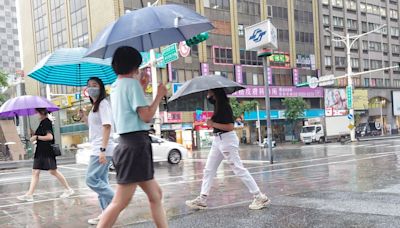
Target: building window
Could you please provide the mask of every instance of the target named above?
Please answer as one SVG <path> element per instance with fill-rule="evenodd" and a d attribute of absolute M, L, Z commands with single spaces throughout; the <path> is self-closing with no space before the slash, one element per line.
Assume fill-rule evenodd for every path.
<path fill-rule="evenodd" d="M 330 0 L 322 0 L 322 4 L 327 5 L 329 5 Z"/>
<path fill-rule="evenodd" d="M 244 36 L 244 25 L 242 24 L 238 24 L 238 35 L 240 36 Z"/>
<path fill-rule="evenodd" d="M 325 66 L 332 66 L 332 61 L 331 63 L 332 59 L 331 56 L 325 56 L 324 58 L 324 62 Z"/>
<path fill-rule="evenodd" d="M 325 46 L 329 46 L 327 47 L 331 46 L 331 37 L 329 36 L 324 36 L 324 42 Z"/>
<path fill-rule="evenodd" d="M 296 34 L 296 40 L 297 42 L 306 43 L 314 43 L 314 35 L 313 33 L 301 32 L 296 31 L 295 36 Z"/>
<path fill-rule="evenodd" d="M 251 2 L 246 0 L 238 0 L 237 3 L 238 12 L 243 14 L 255 16 L 259 16 L 260 14 L 260 4 L 255 2 Z M 218 0 L 218 2 L 223 2 L 220 0 Z M 275 17 L 275 15 L 273 12 L 273 17 Z M 228 3 L 229 5 L 229 1 L 227 1 Z M 287 15 L 287 10 L 286 13 Z"/>
<path fill-rule="evenodd" d="M 399 37 L 400 33 L 400 31 L 398 27 L 391 27 L 390 32 L 391 30 L 391 36 Z"/>
<path fill-rule="evenodd" d="M 364 59 L 363 61 L 363 65 L 364 69 L 369 69 L 369 60 L 368 59 Z"/>
<path fill-rule="evenodd" d="M 233 64 L 232 55 L 232 50 L 231 48 L 217 47 L 213 47 L 214 59 L 215 57 L 214 62 L 216 64 Z"/>
<path fill-rule="evenodd" d="M 343 0 L 331 0 L 332 2 L 332 6 L 340 8 L 343 8 Z"/>
<path fill-rule="evenodd" d="M 230 9 L 229 1 L 227 0 L 209 0 L 211 8 L 215 9 L 219 9 L 228 10 Z M 191 3 L 192 1 L 194 6 L 195 2 L 196 1 L 191 0 Z M 188 2 L 188 0 L 184 0 L 184 2 Z"/>
<path fill-rule="evenodd" d="M 64 1 L 52 0 L 50 2 L 51 17 L 52 27 L 53 43 L 53 47 L 56 49 L 62 47 L 66 47 L 67 45 L 67 34 L 65 9 L 65 5 Z"/>
<path fill-rule="evenodd" d="M 400 79 L 394 79 L 393 82 L 393 87 L 399 88 L 400 86 Z"/>
<path fill-rule="evenodd" d="M 344 57 L 335 57 L 335 66 L 340 67 L 345 67 L 346 65 L 346 58 Z"/>
<path fill-rule="evenodd" d="M 390 18 L 396 20 L 398 19 L 398 11 L 396 10 L 390 9 L 389 14 L 390 12 Z"/>
<path fill-rule="evenodd" d="M 289 40 L 289 35 L 288 30 L 277 29 L 278 35 L 278 40 L 284 42 L 288 42 Z"/>
<path fill-rule="evenodd" d="M 390 79 L 385 79 L 385 85 L 386 87 L 390 87 Z"/>
<path fill-rule="evenodd" d="M 288 15 L 287 8 L 284 7 L 272 6 L 272 11 L 273 17 L 279 19 L 286 20 L 288 19 Z"/>
<path fill-rule="evenodd" d="M 242 65 L 262 65 L 262 59 L 257 57 L 257 52 L 253 51 L 240 50 L 240 61 Z"/>
<path fill-rule="evenodd" d="M 380 60 L 371 60 L 371 69 L 377 69 L 382 68 L 382 61 Z"/>
<path fill-rule="evenodd" d="M 351 58 L 351 64 L 352 68 L 359 68 L 359 59 L 355 58 Z"/>
<path fill-rule="evenodd" d="M 334 15 L 333 20 L 333 25 L 337 27 L 344 27 L 344 19 L 340 17 L 335 17 Z"/>
<path fill-rule="evenodd" d="M 323 15 L 323 25 L 329 25 L 330 23 L 330 19 L 328 15 Z"/>
<path fill-rule="evenodd" d="M 400 45 L 393 44 L 391 45 L 392 47 L 392 53 L 395 54 L 400 54 Z"/>
<path fill-rule="evenodd" d="M 370 51 L 374 51 L 381 52 L 382 50 L 382 48 L 381 43 L 377 42 L 370 41 L 369 44 L 369 49 Z"/>
<path fill-rule="evenodd" d="M 376 79 L 376 86 L 379 87 L 383 87 L 384 86 L 383 81 L 383 79 Z"/>
<path fill-rule="evenodd" d="M 357 30 L 357 22 L 356 20 L 348 19 L 347 20 L 347 28 L 350 29 Z"/>
<path fill-rule="evenodd" d="M 33 9 L 34 21 L 33 21 L 35 33 L 36 47 L 36 52 L 37 60 L 41 59 L 47 55 L 49 51 L 48 26 L 47 14 L 45 13 L 47 12 L 46 1 L 42 0 L 37 0 L 33 1 Z"/>
<path fill-rule="evenodd" d="M 258 85 L 258 74 L 254 74 L 254 72 L 252 76 L 253 76 L 253 85 Z"/>
<path fill-rule="evenodd" d="M 365 87 L 369 87 L 369 78 L 364 78 L 364 85 Z"/>
<path fill-rule="evenodd" d="M 72 43 L 73 48 L 74 47 L 86 47 L 89 45 L 88 26 L 86 0 L 71 0 L 70 6 L 71 18 Z"/>
<path fill-rule="evenodd" d="M 357 9 L 357 5 L 356 1 L 352 0 L 346 0 L 346 6 L 348 10 L 352 10 L 356 11 Z"/>

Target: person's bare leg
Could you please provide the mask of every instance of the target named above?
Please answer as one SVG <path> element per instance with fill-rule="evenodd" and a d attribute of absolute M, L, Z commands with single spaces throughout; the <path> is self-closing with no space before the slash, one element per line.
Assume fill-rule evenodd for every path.
<path fill-rule="evenodd" d="M 162 191 L 160 187 L 157 182 L 158 181 L 152 180 L 139 183 L 139 185 L 147 195 L 150 205 L 152 215 L 155 225 L 156 223 L 157 228 L 167 228 L 168 226 L 167 218 L 163 207 L 162 200 Z"/>
<path fill-rule="evenodd" d="M 34 192 L 39 181 L 40 170 L 38 169 L 33 169 L 32 172 L 32 177 L 29 189 L 27 193 L 25 194 L 28 195 L 33 195 Z"/>
<path fill-rule="evenodd" d="M 70 187 L 68 183 L 62 173 L 61 173 L 56 169 L 54 170 L 49 170 L 50 174 L 56 177 L 61 184 L 67 189 L 70 189 Z"/>
<path fill-rule="evenodd" d="M 137 184 L 118 184 L 116 190 L 116 192 L 112 201 L 107 207 L 106 209 L 101 215 L 100 221 L 97 227 L 100 228 L 111 228 L 112 226 L 116 221 L 121 211 L 128 205 L 131 200 L 134 193 L 137 187 Z"/>

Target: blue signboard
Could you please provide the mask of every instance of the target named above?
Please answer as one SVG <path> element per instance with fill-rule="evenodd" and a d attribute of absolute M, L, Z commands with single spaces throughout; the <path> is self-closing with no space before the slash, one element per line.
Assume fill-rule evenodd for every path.
<path fill-rule="evenodd" d="M 302 118 L 309 118 L 324 117 L 325 111 L 322 109 L 306 109 L 304 113 L 304 117 Z M 285 119 L 285 110 L 271 110 L 270 115 L 271 115 L 271 119 Z M 246 112 L 244 115 L 244 120 L 246 121 L 257 120 L 257 113 L 256 111 L 252 111 L 250 112 Z M 266 118 L 266 113 L 264 110 L 260 110 L 259 113 L 260 118 L 261 120 L 265 120 Z"/>
<path fill-rule="evenodd" d="M 184 84 L 180 83 L 173 83 L 172 85 L 173 89 L 172 87 L 173 91 L 173 94 L 175 94 L 178 89 Z"/>

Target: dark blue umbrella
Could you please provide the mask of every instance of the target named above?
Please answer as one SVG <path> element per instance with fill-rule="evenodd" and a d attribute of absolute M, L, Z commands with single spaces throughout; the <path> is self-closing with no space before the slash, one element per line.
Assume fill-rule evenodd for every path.
<path fill-rule="evenodd" d="M 140 51 L 147 51 L 154 48 L 158 48 L 162 46 L 190 39 L 194 36 L 203 32 L 208 31 L 214 28 L 210 21 L 205 17 L 192 10 L 180 5 L 171 4 L 144 8 L 130 12 L 126 14 L 105 28 L 97 37 L 90 47 L 86 55 L 87 56 L 101 58 L 107 58 L 111 57 L 117 48 L 121 46 L 130 46 L 135 48 Z"/>

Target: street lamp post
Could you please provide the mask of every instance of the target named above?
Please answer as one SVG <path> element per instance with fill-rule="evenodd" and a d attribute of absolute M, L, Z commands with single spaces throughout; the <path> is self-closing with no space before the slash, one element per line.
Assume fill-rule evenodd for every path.
<path fill-rule="evenodd" d="M 347 32 L 346 36 L 343 36 L 327 29 L 326 30 L 334 36 L 338 37 L 340 39 L 332 39 L 333 41 L 338 42 L 343 42 L 346 47 L 347 70 L 347 74 L 348 88 L 351 92 L 349 97 L 347 99 L 353 100 L 353 85 L 352 76 L 351 55 L 351 48 L 358 39 L 371 33 L 377 32 L 387 25 L 382 25 L 377 28 L 371 31 L 365 33 L 352 36 L 350 36 Z M 354 110 L 352 103 L 348 107 L 349 113 L 353 118 L 350 119 L 350 123 L 353 127 L 354 126 Z M 354 127 L 350 130 L 350 135 L 351 141 L 355 141 L 355 129 Z"/>

